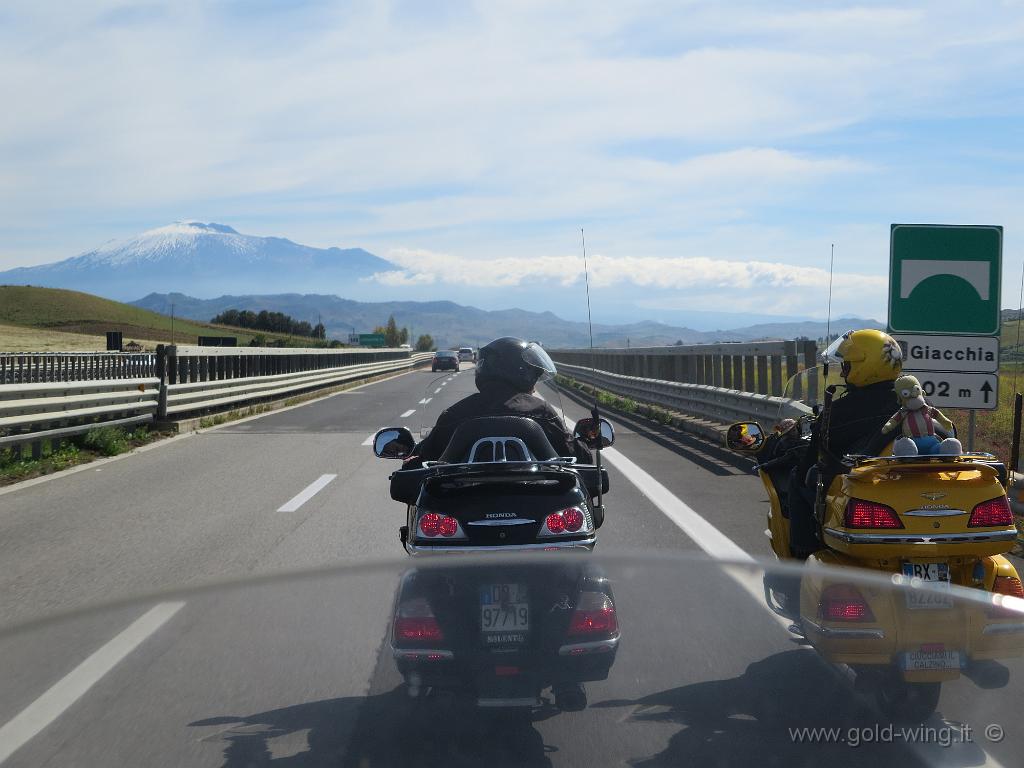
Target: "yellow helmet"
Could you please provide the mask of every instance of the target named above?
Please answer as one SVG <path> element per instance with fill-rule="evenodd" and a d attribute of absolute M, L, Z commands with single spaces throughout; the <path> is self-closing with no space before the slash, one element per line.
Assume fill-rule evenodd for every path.
<path fill-rule="evenodd" d="M 848 332 L 834 341 L 823 353 L 823 358 L 826 363 L 841 366 L 841 374 L 848 384 L 858 387 L 862 387 L 883 381 L 893 381 L 901 374 L 903 354 L 899 344 L 888 334 L 876 329 L 862 329 Z"/>

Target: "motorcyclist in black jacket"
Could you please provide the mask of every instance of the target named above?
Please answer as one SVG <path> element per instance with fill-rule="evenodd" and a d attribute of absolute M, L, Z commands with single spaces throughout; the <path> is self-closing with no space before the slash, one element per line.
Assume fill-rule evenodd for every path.
<path fill-rule="evenodd" d="M 840 366 L 840 372 L 846 383 L 845 391 L 833 400 L 830 411 L 826 446 L 828 456 L 836 466 L 824 468 L 826 485 L 842 469 L 837 463 L 846 454 L 877 455 L 892 438 L 882 435 L 881 427 L 901 407 L 894 389 L 894 381 L 901 374 L 902 352 L 897 342 L 880 330 L 864 329 L 849 332 L 835 341 L 822 355 L 827 363 Z M 791 474 L 788 496 L 790 519 L 790 548 L 795 557 L 804 558 L 821 548 L 819 527 L 813 513 L 817 483 L 818 461 L 822 444 L 821 423 L 819 418 L 813 424 L 811 441 Z"/>
<path fill-rule="evenodd" d="M 554 363 L 538 344 L 513 337 L 501 337 L 482 347 L 479 351 L 475 374 L 475 381 L 478 392 L 465 398 L 442 412 L 428 436 L 417 445 L 406 465 L 415 465 L 440 458 L 458 426 L 471 419 L 486 416 L 522 416 L 531 418 L 539 424 L 558 455 L 575 456 L 580 463 L 593 463 L 590 451 L 566 432 L 562 419 L 551 405 L 535 394 L 535 386 L 539 380 L 553 376 L 556 371 Z"/>

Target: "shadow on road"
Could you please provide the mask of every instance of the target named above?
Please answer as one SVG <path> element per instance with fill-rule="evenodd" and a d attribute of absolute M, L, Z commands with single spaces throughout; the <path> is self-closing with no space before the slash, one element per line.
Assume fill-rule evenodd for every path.
<path fill-rule="evenodd" d="M 757 765 L 790 768 L 865 765 L 906 768 L 929 765 L 969 766 L 986 764 L 986 754 L 975 744 L 908 746 L 898 731 L 890 743 L 873 743 L 876 730 L 892 724 L 880 721 L 878 714 L 853 692 L 849 685 L 811 651 L 795 650 L 780 653 L 750 665 L 741 677 L 697 683 L 663 691 L 634 700 L 616 700 L 593 703 L 594 708 L 634 707 L 624 722 L 680 725 L 660 753 L 630 758 L 629 764 L 641 768 L 688 765 L 713 766 Z M 807 734 L 797 735 L 804 728 L 835 729 L 831 737 L 810 741 Z M 933 717 L 933 725 L 943 726 L 941 718 Z"/>
<path fill-rule="evenodd" d="M 527 766 L 545 768 L 551 765 L 548 754 L 557 750 L 546 745 L 528 713 L 483 710 L 409 698 L 404 685 L 384 694 L 317 701 L 244 716 L 221 716 L 189 723 L 193 727 L 226 726 L 221 730 L 203 738 L 204 743 L 223 743 L 223 768 L 255 768 L 272 765 L 287 768 L 314 766 L 349 766 L 353 768 L 368 766 Z M 533 719 L 545 719 L 546 713 L 534 714 Z"/>

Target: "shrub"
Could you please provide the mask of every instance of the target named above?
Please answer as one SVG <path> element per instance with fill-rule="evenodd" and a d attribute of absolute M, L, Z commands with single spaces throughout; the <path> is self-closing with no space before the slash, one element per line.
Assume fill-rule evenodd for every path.
<path fill-rule="evenodd" d="M 96 427 L 88 431 L 82 441 L 83 446 L 106 456 L 114 456 L 129 450 L 128 437 L 120 427 Z"/>

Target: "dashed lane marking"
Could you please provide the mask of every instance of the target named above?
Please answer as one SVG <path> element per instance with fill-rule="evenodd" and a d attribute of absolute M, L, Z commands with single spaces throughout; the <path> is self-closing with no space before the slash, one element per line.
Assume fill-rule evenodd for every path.
<path fill-rule="evenodd" d="M 337 474 L 326 474 L 322 475 L 298 494 L 279 508 L 277 512 L 295 512 L 305 503 L 336 478 Z"/>
<path fill-rule="evenodd" d="M 0 729 L 0 764 L 54 721 L 120 662 L 158 630 L 184 606 L 185 602 L 164 602 L 153 607 L 107 643 L 92 654 Z"/>

